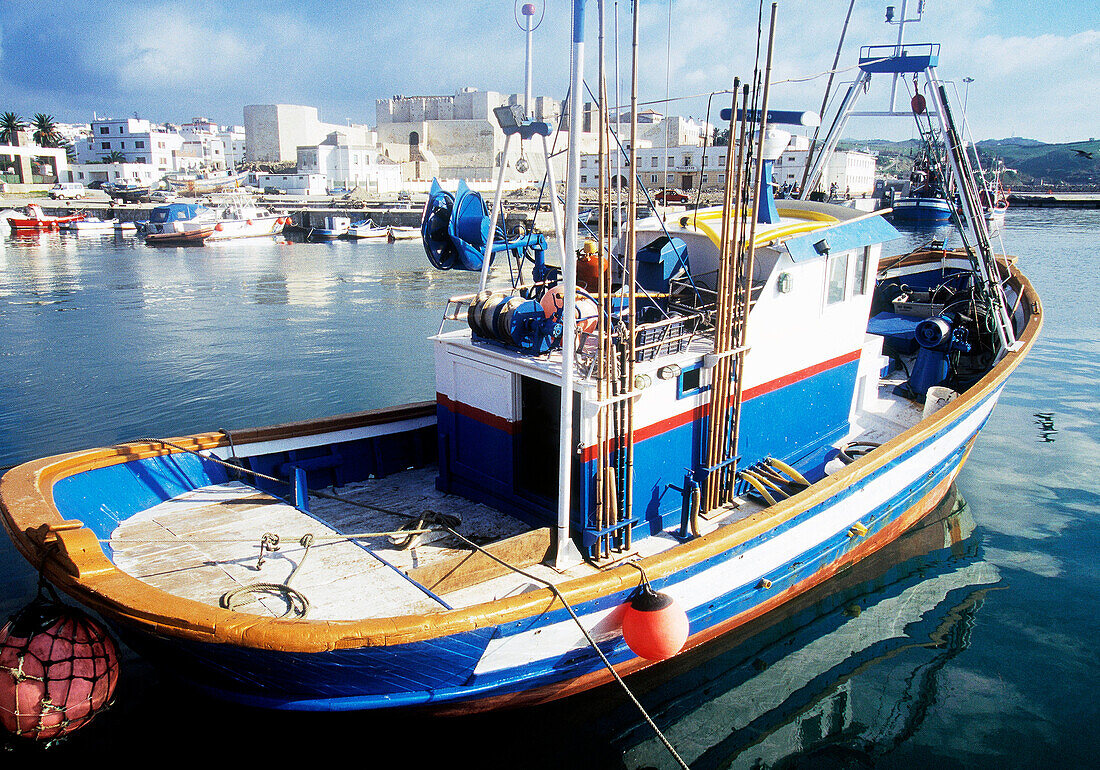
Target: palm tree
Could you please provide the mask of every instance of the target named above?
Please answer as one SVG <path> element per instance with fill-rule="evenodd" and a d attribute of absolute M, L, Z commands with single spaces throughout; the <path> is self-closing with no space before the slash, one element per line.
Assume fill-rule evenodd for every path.
<path fill-rule="evenodd" d="M 0 116 L 0 135 L 7 144 L 14 146 L 19 144 L 18 132 L 26 130 L 27 125 L 21 117 L 12 112 L 7 112 Z"/>
<path fill-rule="evenodd" d="M 101 161 L 108 164 L 115 163 L 124 163 L 126 159 L 124 154 L 118 150 L 114 150 L 108 155 L 102 156 Z"/>
<path fill-rule="evenodd" d="M 46 147 L 58 147 L 62 138 L 58 132 L 56 124 L 52 116 L 41 113 L 36 113 L 31 126 L 34 130 L 32 135 L 35 142 L 41 146 Z"/>

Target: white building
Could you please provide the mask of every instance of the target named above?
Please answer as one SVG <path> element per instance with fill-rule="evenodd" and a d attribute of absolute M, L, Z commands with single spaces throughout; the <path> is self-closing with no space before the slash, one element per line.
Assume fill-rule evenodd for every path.
<path fill-rule="evenodd" d="M 838 196 L 862 197 L 871 195 L 874 190 L 874 181 L 877 165 L 876 156 L 868 152 L 858 151 L 835 151 L 826 164 L 817 187 L 821 192 L 834 193 Z M 801 186 L 805 171 L 810 142 L 806 136 L 794 135 L 788 147 L 774 164 L 772 180 L 778 188 Z M 815 156 L 821 149 L 820 143 L 815 149 Z"/>
<path fill-rule="evenodd" d="M 184 141 L 181 135 L 162 126 L 152 125 L 148 120 L 135 118 L 111 119 L 98 119 L 92 120 L 90 137 L 75 144 L 77 162 L 81 164 L 99 163 L 116 152 L 122 156 L 125 163 L 148 165 L 162 174 L 179 170 Z"/>
<path fill-rule="evenodd" d="M 365 144 L 370 130 L 367 126 L 353 124 L 345 126 L 321 122 L 317 107 L 272 104 L 274 105 L 248 105 L 244 107 L 245 157 L 247 161 L 281 162 L 292 162 L 297 160 L 297 148 L 301 146 L 316 146 L 334 131 L 339 130 L 348 134 L 353 141 Z"/>
<path fill-rule="evenodd" d="M 282 174 L 266 173 L 254 173 L 249 175 L 249 183 L 265 191 L 277 190 L 286 194 L 305 196 L 320 196 L 326 194 L 327 181 L 324 175 L 314 173 L 310 174 L 300 173 Z"/>
<path fill-rule="evenodd" d="M 205 118 L 194 118 L 190 123 L 186 123 L 180 126 L 179 133 L 183 140 L 181 155 L 190 159 L 196 159 L 199 168 L 213 170 L 223 170 L 228 167 L 226 157 L 227 153 L 224 141 L 221 137 L 221 126 Z"/>
<path fill-rule="evenodd" d="M 638 146 L 635 152 L 640 184 L 652 190 L 667 188 L 671 189 L 694 190 L 701 186 L 705 189 L 723 186 L 725 182 L 727 147 L 721 146 L 704 148 L 696 146 L 664 147 L 648 147 Z M 599 179 L 598 156 L 594 154 L 582 155 L 580 186 L 584 188 L 597 188 Z M 610 172 L 616 181 L 616 186 L 626 186 L 628 179 L 627 159 L 625 155 L 621 160 L 611 157 L 610 162 Z"/>
<path fill-rule="evenodd" d="M 376 102 L 378 141 L 389 158 L 401 163 L 405 180 L 429 180 L 435 178 L 495 181 L 503 163 L 506 181 L 536 183 L 546 175 L 541 140 L 512 141 L 504 157 L 505 136 L 492 110 L 505 105 L 522 105 L 524 96 L 465 88 L 450 96 L 397 96 Z M 531 111 L 534 119 L 546 121 L 556 130 L 562 114 L 562 103 L 548 97 L 534 97 Z M 564 130 L 548 137 L 547 142 L 558 154 L 554 160 L 556 179 L 563 179 L 568 132 Z M 590 105 L 586 105 L 580 140 L 584 151 L 594 150 L 597 143 L 595 114 Z"/>
<path fill-rule="evenodd" d="M 376 141 L 376 133 L 370 132 L 369 142 L 359 143 L 341 128 L 331 133 L 321 142 L 314 146 L 302 146 L 297 149 L 297 173 L 302 174 L 319 174 L 325 176 L 328 189 L 345 188 L 360 188 L 369 193 L 386 194 L 399 192 L 402 188 L 401 170 L 398 163 L 384 156 Z"/>
<path fill-rule="evenodd" d="M 67 181 L 78 182 L 88 186 L 91 182 L 98 181 L 113 184 L 133 186 L 154 186 L 163 178 L 164 173 L 150 164 L 144 163 L 79 163 L 72 165 L 68 172 L 68 177 Z"/>
<path fill-rule="evenodd" d="M 31 132 L 18 132 L 17 145 L 0 145 L 0 182 L 15 184 L 53 184 L 60 181 L 68 181 L 69 166 L 66 150 L 62 148 L 48 148 L 37 145 L 32 138 Z"/>

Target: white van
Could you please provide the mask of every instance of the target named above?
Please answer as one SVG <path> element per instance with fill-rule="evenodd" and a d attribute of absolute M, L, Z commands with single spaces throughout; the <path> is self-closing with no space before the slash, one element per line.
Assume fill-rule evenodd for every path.
<path fill-rule="evenodd" d="M 49 197 L 56 199 L 80 199 L 86 197 L 87 191 L 83 184 L 75 182 L 64 182 L 56 185 L 49 191 Z"/>

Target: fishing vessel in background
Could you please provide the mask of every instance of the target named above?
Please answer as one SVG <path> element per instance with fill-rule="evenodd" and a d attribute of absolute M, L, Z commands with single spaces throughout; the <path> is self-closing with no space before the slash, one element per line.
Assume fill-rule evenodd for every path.
<path fill-rule="evenodd" d="M 743 627 L 893 542 L 940 503 L 960 470 L 1009 377 L 1027 354 L 1043 322 L 1040 299 L 1013 259 L 992 253 L 974 179 L 937 72 L 938 45 L 868 47 L 846 107 L 876 74 L 925 74 L 963 211 L 964 248 L 931 248 L 884 261 L 881 247 L 899 235 L 881 215 L 823 202 L 774 199 L 770 168 L 792 137 L 784 126 L 815 125 L 814 113 L 775 110 L 769 102 L 776 9 L 773 4 L 765 67 L 731 94 L 725 197 L 720 206 L 639 219 L 639 179 L 630 179 L 622 236 L 601 220 L 590 240 L 578 235 L 580 143 L 570 142 L 564 201 L 559 203 L 547 139 L 554 129 L 517 105 L 494 112 L 508 141 L 535 142 L 544 153 L 556 236 L 507 234 L 501 224 L 501 174 L 492 206 L 461 182 L 453 193 L 436 182 L 421 227 L 427 259 L 437 268 L 471 271 L 471 292 L 450 299 L 434 337 L 435 401 L 276 426 L 136 441 L 33 460 L 0 478 L 2 521 L 17 549 L 49 583 L 108 621 L 127 644 L 157 666 L 219 698 L 265 708 L 321 711 L 417 707 L 454 714 L 549 701 L 613 682 Z M 611 132 L 602 56 L 599 85 L 600 211 L 608 210 L 610 154 L 622 143 L 635 169 L 636 122 L 628 139 Z M 569 133 L 581 134 L 585 0 L 574 0 Z M 489 281 L 493 261 L 508 260 L 508 283 Z M 813 189 L 827 154 L 818 158 L 805 189 Z M 637 72 L 630 113 L 637 114 Z M 394 376 L 411 376 L 395 359 Z M 825 143 L 835 149 L 837 122 Z"/>
<path fill-rule="evenodd" d="M 63 216 L 54 216 L 46 215 L 39 204 L 33 203 L 26 207 L 26 216 L 9 215 L 6 219 L 14 236 L 33 235 L 45 232 L 56 232 L 71 223 L 81 221 L 86 218 L 82 212 Z"/>
<path fill-rule="evenodd" d="M 895 199 L 892 203 L 892 209 L 889 215 L 892 222 L 925 225 L 945 224 L 951 221 L 955 207 L 951 204 L 951 196 L 939 171 L 939 163 L 933 159 L 934 148 L 924 148 L 914 160 L 906 194 Z"/>

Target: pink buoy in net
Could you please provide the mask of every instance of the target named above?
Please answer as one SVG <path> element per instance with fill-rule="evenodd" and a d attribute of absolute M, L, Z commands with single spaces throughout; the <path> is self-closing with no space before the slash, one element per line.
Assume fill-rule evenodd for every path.
<path fill-rule="evenodd" d="M 110 635 L 84 612 L 40 593 L 37 598 L 13 616 L 0 631 L 0 722 L 7 731 L 17 736 L 39 740 L 49 740 L 61 737 L 85 725 L 110 703 L 119 675 L 119 658 L 117 645 Z"/>

